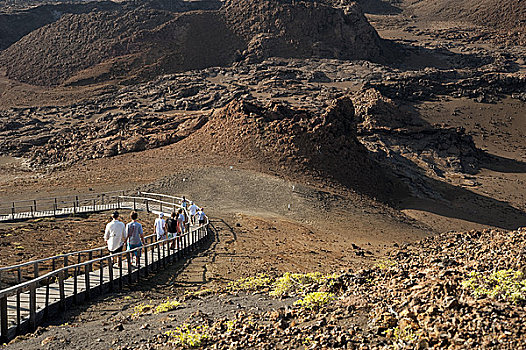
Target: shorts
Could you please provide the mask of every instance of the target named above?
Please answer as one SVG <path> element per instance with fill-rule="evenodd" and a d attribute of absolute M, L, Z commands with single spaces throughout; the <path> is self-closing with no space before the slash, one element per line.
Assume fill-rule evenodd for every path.
<path fill-rule="evenodd" d="M 168 239 L 171 239 L 175 237 L 176 235 L 176 233 L 168 232 L 167 235 Z"/>
<path fill-rule="evenodd" d="M 123 250 L 124 245 L 121 245 L 120 247 L 112 251 L 108 249 L 108 251 L 111 253 L 109 254 L 114 254 L 122 252 Z"/>
<path fill-rule="evenodd" d="M 204 219 L 200 219 L 199 222 L 199 224 L 205 224 L 205 220 Z"/>
<path fill-rule="evenodd" d="M 142 243 L 138 243 L 140 244 L 128 244 L 128 250 L 133 250 L 131 249 L 137 248 L 142 246 Z M 132 253 L 137 257 L 140 257 L 141 255 L 141 250 L 138 250 Z"/>

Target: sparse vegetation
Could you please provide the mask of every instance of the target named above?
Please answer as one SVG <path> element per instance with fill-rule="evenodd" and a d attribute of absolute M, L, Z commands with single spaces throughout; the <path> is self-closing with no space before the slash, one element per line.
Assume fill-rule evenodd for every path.
<path fill-rule="evenodd" d="M 247 290 L 258 290 L 262 288 L 269 287 L 273 283 L 274 279 L 266 274 L 258 274 L 257 276 L 244 278 L 234 281 L 229 283 L 227 287 L 230 291 Z"/>
<path fill-rule="evenodd" d="M 142 303 L 134 307 L 134 311 L 131 315 L 132 318 L 136 318 L 152 310 L 154 306 L 153 304 L 148 304 Z"/>
<path fill-rule="evenodd" d="M 495 299 L 500 300 L 510 301 L 514 303 L 524 302 L 526 299 L 526 280 L 524 274 L 520 271 L 510 270 L 499 270 L 488 274 L 472 271 L 474 272 L 469 273 L 469 278 L 462 282 L 462 286 L 472 291 L 472 296 L 477 297 L 488 296 Z"/>
<path fill-rule="evenodd" d="M 387 259 L 377 262 L 374 266 L 377 268 L 381 270 L 385 270 L 396 265 L 396 262 L 392 260 L 388 259 Z"/>
<path fill-rule="evenodd" d="M 385 336 L 392 339 L 396 341 L 411 342 L 418 340 L 419 336 L 410 326 L 405 327 L 401 329 L 397 326 L 398 327 L 391 328 L 384 332 Z"/>
<path fill-rule="evenodd" d="M 166 301 L 156 306 L 154 312 L 155 313 L 157 314 L 167 312 L 175 309 L 181 306 L 181 302 L 180 302 L 176 300 L 171 300 L 167 299 Z"/>
<path fill-rule="evenodd" d="M 208 295 L 212 294 L 214 291 L 213 289 L 209 288 L 205 289 L 203 289 L 195 291 L 191 291 L 185 292 L 184 297 L 189 299 L 202 297 Z"/>
<path fill-rule="evenodd" d="M 336 274 L 328 275 L 324 275 L 318 271 L 313 273 L 301 274 L 286 273 L 275 281 L 272 286 L 272 289 L 269 294 L 272 296 L 282 297 L 291 293 L 304 291 L 308 286 L 315 284 L 323 284 L 329 282 L 338 276 Z"/>
<path fill-rule="evenodd" d="M 168 337 L 170 342 L 176 345 L 179 345 L 185 348 L 194 348 L 202 346 L 209 337 L 208 332 L 208 326 L 199 326 L 192 328 L 187 323 L 173 330 L 163 333 Z"/>
<path fill-rule="evenodd" d="M 312 292 L 305 295 L 305 297 L 295 302 L 294 304 L 299 306 L 304 309 L 315 311 L 319 310 L 321 308 L 326 305 L 335 300 L 335 295 L 331 293 L 325 292 Z"/>

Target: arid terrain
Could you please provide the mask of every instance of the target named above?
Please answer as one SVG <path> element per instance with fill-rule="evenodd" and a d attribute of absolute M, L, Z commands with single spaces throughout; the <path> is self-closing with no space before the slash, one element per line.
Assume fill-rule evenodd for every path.
<path fill-rule="evenodd" d="M 426 0 L 292 1 L 283 0 L 171 1 L 52 3 L 36 5 L 29 2 L 0 3 L 0 194 L 2 202 L 59 195 L 117 190 L 147 190 L 191 198 L 203 207 L 212 220 L 214 238 L 188 262 L 175 266 L 130 289 L 70 310 L 32 335 L 17 338 L 7 349 L 51 348 L 152 349 L 183 345 L 162 334 L 182 324 L 207 325 L 209 338 L 200 345 L 212 348 L 526 348 L 523 319 L 526 295 L 524 229 L 526 225 L 526 3 L 519 1 Z M 78 217 L 0 224 L 0 266 L 103 244 L 102 233 L 108 213 Z M 305 286 L 279 298 L 267 293 L 284 273 L 340 274 L 336 283 L 330 279 L 308 280 Z M 168 314 L 131 315 L 137 303 L 159 304 L 169 296 L 185 303 Z M 338 301 L 309 311 L 293 304 L 313 291 L 331 293 Z M 504 280 L 514 292 L 484 293 L 474 287 L 487 275 L 494 279 L 490 289 Z M 255 288 L 227 287 L 230 282 L 264 273 L 271 279 Z M 153 215 L 142 215 L 150 234 Z"/>

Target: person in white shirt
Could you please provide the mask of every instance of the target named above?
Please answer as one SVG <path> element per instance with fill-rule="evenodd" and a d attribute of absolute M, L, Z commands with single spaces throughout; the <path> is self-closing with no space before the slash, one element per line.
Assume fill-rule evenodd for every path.
<path fill-rule="evenodd" d="M 124 223 L 118 220 L 119 214 L 116 210 L 112 215 L 112 221 L 106 225 L 104 239 L 107 243 L 110 254 L 114 254 L 122 251 L 123 249 L 124 243 L 126 240 L 125 226 Z"/>
<path fill-rule="evenodd" d="M 158 241 L 164 239 L 166 239 L 166 223 L 164 219 L 163 220 L 164 215 L 162 212 L 159 214 L 159 218 L 156 219 L 154 225 L 154 231 L 156 235 Z"/>
<path fill-rule="evenodd" d="M 199 225 L 201 225 L 205 224 L 206 216 L 206 215 L 203 210 L 203 208 L 200 208 L 196 215 L 197 216 Z"/>
<path fill-rule="evenodd" d="M 190 217 L 191 223 L 193 225 L 195 225 L 195 218 L 196 214 L 199 209 L 199 207 L 193 202 L 191 202 L 191 204 L 189 208 L 188 209 Z"/>

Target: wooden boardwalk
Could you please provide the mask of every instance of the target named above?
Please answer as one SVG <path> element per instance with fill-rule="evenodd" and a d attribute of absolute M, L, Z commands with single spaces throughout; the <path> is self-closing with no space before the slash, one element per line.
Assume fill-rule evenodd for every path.
<path fill-rule="evenodd" d="M 166 267 L 168 265 L 183 258 L 208 238 L 208 223 L 198 226 L 188 226 L 186 233 L 178 238 L 159 241 L 154 241 L 154 236 L 148 236 L 144 247 L 108 256 L 103 256 L 104 247 L 82 252 L 76 252 L 65 255 L 65 263 L 61 266 L 57 266 L 55 259 L 62 260 L 62 256 L 44 259 L 11 267 L 0 268 L 0 272 L 10 269 L 18 273 L 20 283 L 20 272 L 21 266 L 35 266 L 35 278 L 0 291 L 0 344 L 11 339 L 18 334 L 34 330 L 38 324 L 53 314 L 65 310 L 69 305 L 79 303 L 101 294 L 122 288 L 124 284 L 134 283 L 147 276 Z M 157 213 L 174 209 L 175 204 L 151 198 L 141 198 L 141 204 L 136 201 L 120 202 L 118 208 L 141 209 Z M 38 262 L 42 263 L 53 259 L 53 268 L 46 275 L 38 276 Z M 131 265 L 132 255 L 140 250 L 142 254 L 136 267 Z M 91 207 L 90 211 L 116 209 L 116 207 Z M 72 265 L 68 265 L 67 256 L 73 256 L 79 263 Z M 81 253 L 89 253 L 88 260 L 81 262 Z M 93 251 L 100 252 L 101 257 L 93 258 Z M 169 249 L 173 243 L 177 243 L 178 249 Z"/>

